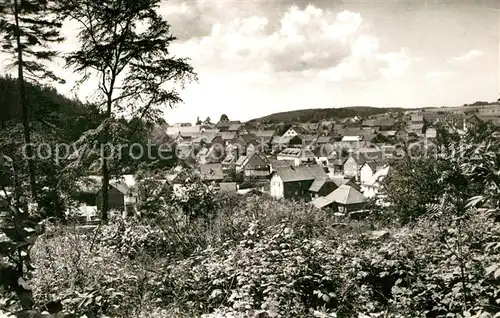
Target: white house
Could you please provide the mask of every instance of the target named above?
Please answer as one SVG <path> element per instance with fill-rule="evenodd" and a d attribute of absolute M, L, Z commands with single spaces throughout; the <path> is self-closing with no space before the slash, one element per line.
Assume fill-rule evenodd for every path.
<path fill-rule="evenodd" d="M 375 197 L 378 193 L 380 189 L 380 184 L 383 179 L 388 175 L 390 168 L 389 164 L 385 166 L 372 173 L 373 169 L 369 164 L 364 164 L 361 170 L 362 181 L 361 184 L 361 189 L 364 196 L 370 198 Z"/>
<path fill-rule="evenodd" d="M 303 129 L 299 127 L 291 127 L 281 136 L 291 136 L 289 137 L 297 136 L 302 133 L 303 133 Z"/>

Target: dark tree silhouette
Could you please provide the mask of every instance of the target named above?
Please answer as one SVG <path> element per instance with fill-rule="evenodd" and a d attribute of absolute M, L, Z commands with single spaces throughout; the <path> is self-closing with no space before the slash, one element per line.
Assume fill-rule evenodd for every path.
<path fill-rule="evenodd" d="M 32 199 L 37 200 L 36 177 L 36 170 L 31 141 L 31 110 L 26 97 L 26 80 L 38 81 L 45 79 L 62 81 L 44 66 L 44 61 L 49 61 L 56 56 L 56 52 L 46 48 L 48 43 L 60 42 L 64 39 L 59 35 L 60 22 L 50 17 L 53 1 L 35 0 L 2 0 L 0 4 L 0 19 L 1 51 L 12 54 L 13 58 L 12 66 L 17 67 L 17 77 L 19 88 L 19 95 L 22 112 L 23 129 L 31 188 Z"/>
<path fill-rule="evenodd" d="M 161 115 L 165 106 L 172 106 L 182 101 L 176 89 L 172 84 L 182 84 L 190 80 L 196 80 L 196 75 L 186 59 L 170 56 L 168 47 L 176 38 L 170 33 L 170 26 L 157 11 L 161 0 L 60 0 L 60 13 L 79 23 L 81 28 L 78 39 L 81 46 L 67 57 L 67 64 L 83 75 L 81 82 L 88 80 L 91 76 L 98 79 L 98 90 L 106 117 L 100 128 L 99 139 L 102 147 L 111 140 L 110 127 L 116 112 L 126 110 L 142 120 L 157 121 Z M 104 223 L 108 220 L 108 191 L 110 176 L 108 158 L 111 150 L 104 146 L 101 159 L 102 181 L 102 195 L 101 216 Z"/>

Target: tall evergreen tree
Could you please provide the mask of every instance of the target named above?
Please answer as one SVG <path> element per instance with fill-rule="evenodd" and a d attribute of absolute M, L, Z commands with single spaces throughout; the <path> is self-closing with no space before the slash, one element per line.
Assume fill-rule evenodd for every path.
<path fill-rule="evenodd" d="M 19 99 L 22 110 L 22 119 L 24 130 L 24 139 L 26 150 L 32 198 L 37 200 L 36 177 L 36 170 L 31 141 L 31 109 L 26 97 L 26 80 L 38 81 L 45 79 L 60 80 L 55 74 L 47 69 L 44 63 L 55 58 L 56 52 L 48 47 L 50 43 L 59 42 L 63 40 L 59 33 L 60 23 L 53 18 L 50 18 L 54 2 L 47 0 L 3 0 L 0 4 L 0 20 L 1 50 L 13 55 L 13 66 L 17 67 L 17 78 L 19 86 Z"/>
<path fill-rule="evenodd" d="M 110 124 L 118 112 L 126 112 L 145 120 L 153 121 L 159 119 L 164 106 L 172 106 L 182 101 L 174 84 L 182 84 L 187 80 L 196 79 L 196 75 L 186 59 L 173 57 L 169 53 L 169 46 L 176 38 L 170 33 L 170 25 L 156 12 L 161 0 L 59 0 L 61 13 L 80 24 L 79 42 L 81 46 L 67 57 L 67 64 L 83 75 L 82 82 L 91 78 L 98 79 L 97 87 L 106 116 L 100 128 L 100 143 L 102 147 L 110 141 Z M 104 147 L 101 159 L 102 181 L 102 191 L 101 218 L 106 223 L 108 215 L 108 191 L 110 176 L 110 169 L 108 165 L 108 157 L 112 150 Z"/>

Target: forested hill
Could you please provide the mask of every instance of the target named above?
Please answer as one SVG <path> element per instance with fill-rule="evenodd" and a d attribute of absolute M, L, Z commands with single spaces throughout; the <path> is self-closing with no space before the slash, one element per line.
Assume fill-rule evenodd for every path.
<path fill-rule="evenodd" d="M 98 111 L 94 106 L 82 103 L 76 100 L 69 99 L 58 93 L 54 88 L 31 84 L 27 84 L 26 91 L 26 96 L 32 111 L 32 121 L 34 127 L 45 127 L 50 130 L 61 132 L 69 139 L 76 139 L 80 133 L 94 126 L 98 121 Z M 22 115 L 22 111 L 19 102 L 19 91 L 18 84 L 15 78 L 5 77 L 0 77 L 0 129 L 5 129 L 10 122 L 21 121 Z"/>
<path fill-rule="evenodd" d="M 315 122 L 334 118 L 337 119 L 342 119 L 357 116 L 363 117 L 390 112 L 397 112 L 404 111 L 404 108 L 385 108 L 361 106 L 357 107 L 352 107 L 333 108 L 313 109 L 304 109 L 285 112 L 276 113 L 259 118 L 250 120 L 249 122 L 267 122 L 271 123 L 288 122 Z"/>

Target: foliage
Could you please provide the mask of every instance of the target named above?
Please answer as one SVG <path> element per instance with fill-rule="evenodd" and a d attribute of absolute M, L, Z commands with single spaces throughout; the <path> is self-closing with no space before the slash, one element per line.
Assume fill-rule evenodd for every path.
<path fill-rule="evenodd" d="M 17 184 L 18 176 L 12 158 L 1 154 L 2 168 L 3 173 L 7 172 L 15 178 L 16 182 L 13 193 L 10 193 L 2 186 L 2 207 L 0 210 L 0 295 L 6 297 L 1 307 L 6 307 L 13 311 L 22 309 L 22 311 L 31 310 L 34 304 L 31 288 L 26 281 L 30 278 L 34 268 L 32 264 L 30 252 L 38 236 L 42 234 L 44 227 L 37 217 L 29 212 L 29 206 L 25 200 L 25 192 Z M 13 293 L 17 297 L 12 297 Z"/>

